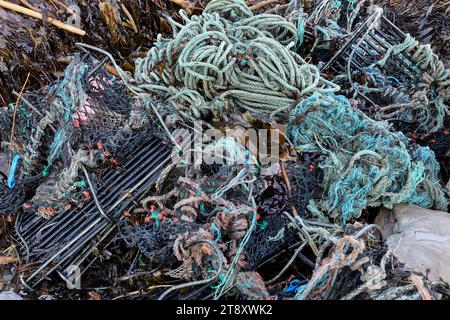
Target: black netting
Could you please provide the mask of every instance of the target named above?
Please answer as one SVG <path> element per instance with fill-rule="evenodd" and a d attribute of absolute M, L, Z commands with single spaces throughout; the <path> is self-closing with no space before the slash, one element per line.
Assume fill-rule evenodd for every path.
<path fill-rule="evenodd" d="M 75 134 L 81 142 L 88 144 L 94 144 L 100 141 L 105 143 L 123 129 L 128 119 L 132 106 L 132 102 L 131 98 L 127 93 L 123 84 L 118 80 L 103 69 L 100 68 L 94 75 L 85 79 L 84 86 L 87 97 L 85 105 L 81 107 L 74 117 L 73 124 L 76 129 Z M 94 68 L 94 65 L 89 68 Z"/>
<path fill-rule="evenodd" d="M 296 242 L 298 230 L 291 226 L 287 217 L 280 212 L 274 213 L 267 216 L 259 223 L 257 229 L 253 233 L 250 239 L 247 249 L 248 269 L 253 270 L 257 269 L 259 265 L 284 249 L 286 249 Z"/>
<path fill-rule="evenodd" d="M 96 175 L 106 168 L 118 168 L 124 160 L 151 137 L 156 131 L 150 124 L 144 107 L 134 102 L 123 83 L 105 70 L 96 60 L 87 54 L 83 57 L 75 56 L 73 62 L 66 68 L 63 79 L 36 92 L 27 93 L 20 98 L 17 106 L 11 105 L 1 110 L 0 116 L 2 147 L 9 150 L 13 156 L 20 156 L 20 161 L 16 171 L 16 180 L 29 179 L 33 177 L 39 181 L 38 185 L 34 185 L 29 209 L 35 212 L 45 211 L 46 217 L 70 208 L 70 204 L 80 206 L 92 199 L 82 169 L 86 167 L 94 183 L 99 180 Z M 14 128 L 12 143 L 9 143 L 11 129 Z"/>
<path fill-rule="evenodd" d="M 0 179 L 1 182 L 0 187 L 0 215 L 7 216 L 11 215 L 15 215 L 21 208 L 24 202 L 25 198 L 25 192 L 22 186 L 19 186 L 13 189 L 8 188 L 6 184 Z"/>
<path fill-rule="evenodd" d="M 285 210 L 291 213 L 292 205 L 302 217 L 307 214 L 306 207 L 311 199 L 320 198 L 322 190 L 320 184 L 323 178 L 323 174 L 318 167 L 319 158 L 312 155 L 304 154 L 300 162 L 287 162 L 286 166 L 291 188 L 291 197 L 289 198 L 286 184 L 281 176 L 275 176 L 269 179 L 270 184 L 261 194 L 257 199 L 258 211 L 260 218 L 256 231 L 252 234 L 247 251 L 248 262 L 250 270 L 257 268 L 259 264 L 292 245 L 297 241 L 297 234 L 298 230 L 289 223 L 289 219 L 282 213 Z"/>
<path fill-rule="evenodd" d="M 323 172 L 319 167 L 320 159 L 317 155 L 311 154 L 304 154 L 303 159 L 298 162 L 287 162 L 287 173 L 289 177 L 292 189 L 291 193 L 291 202 L 299 214 L 303 216 L 307 214 L 306 209 L 308 202 L 312 199 L 321 199 L 323 191 L 321 185 L 323 178 Z"/>
<path fill-rule="evenodd" d="M 128 246 L 137 246 L 142 254 L 148 258 L 154 263 L 169 268 L 173 268 L 180 264 L 174 254 L 174 242 L 179 235 L 190 232 L 199 228 L 200 225 L 193 223 L 175 223 L 166 219 L 160 225 L 152 224 L 133 224 L 128 221 L 122 221 L 119 226 L 120 232 L 120 238 L 123 239 Z"/>

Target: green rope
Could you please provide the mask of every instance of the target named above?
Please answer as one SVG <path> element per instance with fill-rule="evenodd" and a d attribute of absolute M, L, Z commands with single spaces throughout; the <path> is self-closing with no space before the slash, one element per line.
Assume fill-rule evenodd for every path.
<path fill-rule="evenodd" d="M 283 116 L 298 98 L 317 92 L 337 92 L 339 87 L 322 78 L 316 66 L 307 63 L 291 49 L 302 42 L 302 19 L 298 18 L 298 28 L 291 22 L 280 16 L 271 14 L 253 15 L 242 0 L 214 0 L 208 4 L 201 16 L 193 16 L 189 18 L 183 13 L 184 25 L 173 23 L 173 39 L 164 39 L 159 35 L 154 46 L 143 59 L 137 59 L 133 87 L 136 92 L 162 96 L 168 102 L 166 106 L 160 105 L 160 112 L 173 119 L 174 112 L 187 121 L 191 122 L 211 112 L 220 117 L 233 110 L 256 112 L 274 116 Z"/>

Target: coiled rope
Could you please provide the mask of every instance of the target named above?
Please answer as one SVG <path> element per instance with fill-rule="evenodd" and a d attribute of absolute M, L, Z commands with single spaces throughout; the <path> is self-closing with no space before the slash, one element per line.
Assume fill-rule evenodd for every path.
<path fill-rule="evenodd" d="M 136 60 L 135 78 L 132 82 L 133 89 L 141 94 L 156 95 L 167 100 L 169 108 L 161 113 L 170 114 L 176 113 L 189 122 L 210 112 L 220 116 L 227 111 L 244 110 L 266 114 L 273 116 L 284 112 L 294 105 L 297 99 L 316 92 L 336 92 L 340 88 L 321 77 L 318 69 L 313 65 L 307 63 L 297 54 L 291 50 L 299 39 L 296 24 L 280 16 L 269 14 L 253 15 L 243 0 L 213 0 L 206 7 L 202 15 L 188 18 L 185 12 L 179 11 L 184 23 L 183 25 L 170 20 L 174 33 L 172 39 L 164 39 L 159 35 L 154 47 L 150 49 L 145 58 Z M 293 21 L 299 15 L 292 15 Z"/>

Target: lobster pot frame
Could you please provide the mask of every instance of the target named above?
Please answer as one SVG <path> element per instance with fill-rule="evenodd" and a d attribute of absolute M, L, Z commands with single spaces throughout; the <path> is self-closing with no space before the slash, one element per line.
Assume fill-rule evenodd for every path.
<path fill-rule="evenodd" d="M 93 256 L 93 252 L 104 247 L 115 235 L 117 223 L 125 210 L 130 209 L 148 190 L 157 179 L 162 170 L 170 163 L 170 149 L 164 145 L 160 139 L 153 136 L 145 140 L 141 140 L 141 144 L 126 146 L 121 150 L 123 154 L 134 155 L 123 165 L 116 169 L 108 169 L 91 191 L 96 194 L 97 201 L 91 201 L 81 209 L 76 209 L 47 219 L 34 215 L 19 215 L 16 221 L 15 232 L 21 258 L 24 262 L 33 264 L 34 268 L 23 277 L 27 285 L 35 286 L 53 272 L 57 272 L 63 279 L 72 278 L 73 271 L 78 269 L 80 277 L 97 258 Z"/>
<path fill-rule="evenodd" d="M 387 52 L 392 46 L 401 44 L 408 37 L 398 27 L 385 17 L 383 15 L 377 27 L 368 32 L 370 17 L 363 22 L 352 35 L 340 48 L 337 52 L 321 69 L 321 71 L 332 71 L 338 73 L 347 72 L 350 65 L 350 72 L 357 71 L 363 72 L 367 68 L 383 58 Z M 412 60 L 412 54 L 403 51 L 396 55 L 393 54 L 381 70 L 389 76 L 395 77 L 399 82 L 413 86 L 416 79 L 420 77 L 422 71 Z"/>

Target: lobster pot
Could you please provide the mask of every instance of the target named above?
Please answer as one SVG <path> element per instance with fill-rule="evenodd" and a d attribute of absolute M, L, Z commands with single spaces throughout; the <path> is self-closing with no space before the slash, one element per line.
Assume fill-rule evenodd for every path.
<path fill-rule="evenodd" d="M 349 66 L 351 74 L 355 71 L 363 72 L 367 71 L 369 67 L 373 65 L 389 77 L 395 77 L 401 84 L 413 86 L 416 80 L 420 77 L 422 70 L 413 62 L 412 53 L 407 53 L 403 51 L 398 54 L 391 56 L 382 68 L 377 64 L 386 54 L 389 49 L 404 42 L 406 38 L 406 34 L 402 32 L 399 28 L 386 18 L 382 16 L 377 27 L 367 33 L 370 21 L 370 17 L 363 22 L 361 24 L 348 40 L 342 44 L 337 52 L 321 69 L 321 71 L 331 71 L 337 73 L 347 73 Z"/>
<path fill-rule="evenodd" d="M 85 271 L 98 257 L 93 255 L 93 251 L 100 251 L 116 234 L 117 224 L 125 210 L 129 210 L 138 201 L 157 179 L 160 173 L 170 162 L 170 149 L 163 144 L 160 139 L 150 135 L 145 139 L 141 136 L 137 136 L 141 143 L 129 144 L 124 144 L 121 153 L 131 155 L 126 163 L 115 169 L 111 168 L 107 170 L 93 187 L 98 201 L 91 201 L 81 209 L 78 208 L 53 217 L 49 220 L 36 215 L 18 215 L 16 222 L 16 237 L 19 250 L 22 261 L 32 263 L 33 268 L 23 275 L 25 282 L 30 286 L 35 286 L 51 273 L 56 272 L 64 279 L 75 280 L 73 275 L 81 276 Z"/>

